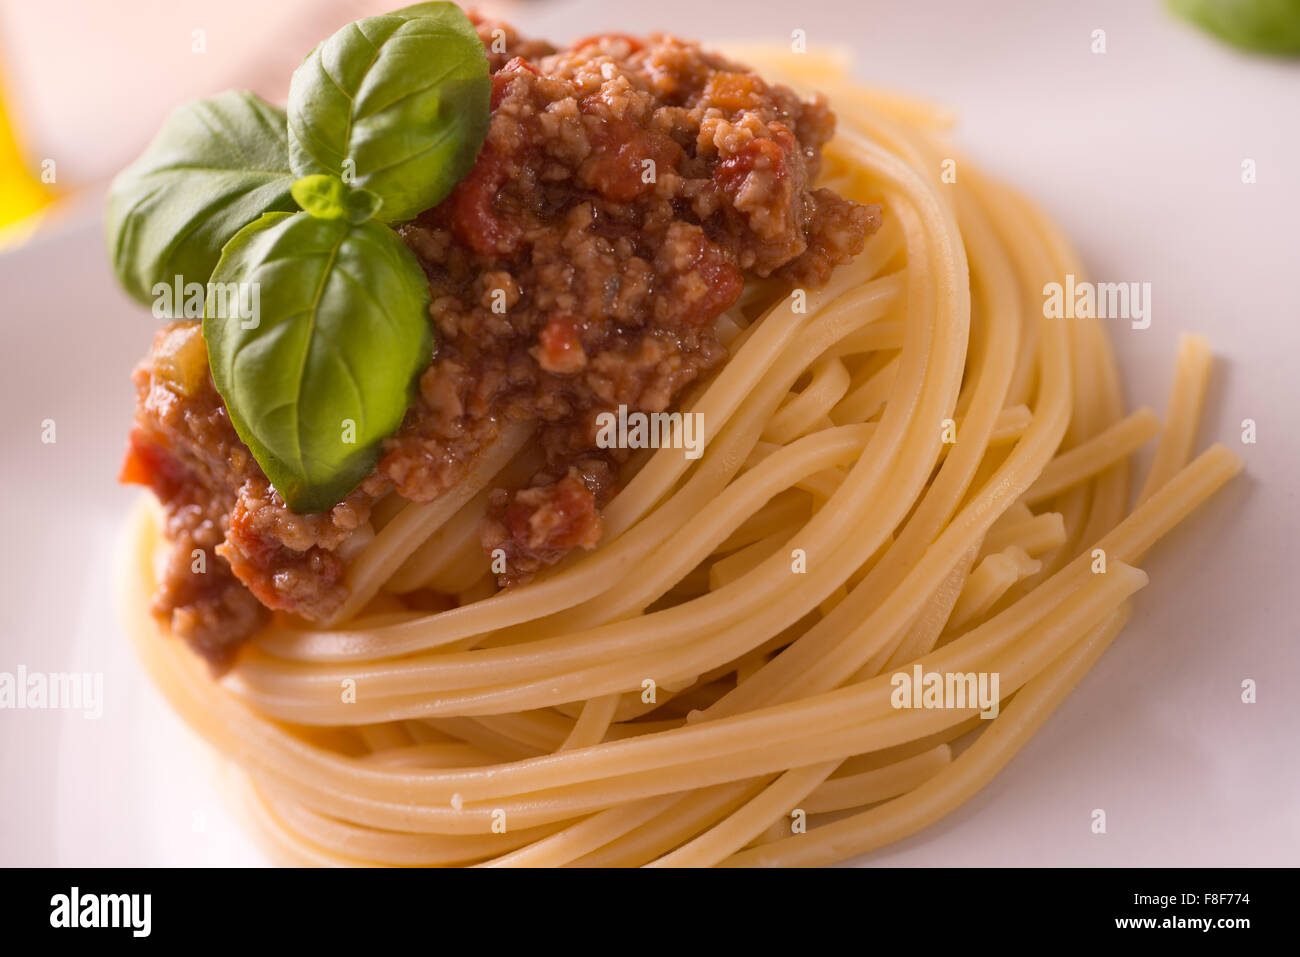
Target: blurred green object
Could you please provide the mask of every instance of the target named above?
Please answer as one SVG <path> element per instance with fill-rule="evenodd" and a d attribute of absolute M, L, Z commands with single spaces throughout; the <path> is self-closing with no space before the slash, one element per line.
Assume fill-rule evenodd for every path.
<path fill-rule="evenodd" d="M 1300 54 L 1300 0 L 1167 0 L 1167 5 L 1174 14 L 1201 27 L 1229 44 L 1248 51 L 1292 55 Z"/>

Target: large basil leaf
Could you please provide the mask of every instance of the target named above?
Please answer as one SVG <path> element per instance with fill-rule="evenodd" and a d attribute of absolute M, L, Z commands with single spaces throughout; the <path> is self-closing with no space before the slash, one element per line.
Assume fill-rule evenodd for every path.
<path fill-rule="evenodd" d="M 468 18 L 452 3 L 426 3 L 351 23 L 318 46 L 294 72 L 287 107 L 291 167 L 298 177 L 327 172 L 376 194 L 383 203 L 375 216 L 386 223 L 407 220 L 440 202 L 470 170 L 487 131 L 491 85 L 484 47 Z"/>
<path fill-rule="evenodd" d="M 1200 26 L 1230 44 L 1246 50 L 1277 54 L 1300 54 L 1300 0 L 1167 0 L 1169 8 L 1177 15 Z"/>
<path fill-rule="evenodd" d="M 432 357 L 428 283 L 413 254 L 388 227 L 373 221 L 353 225 L 346 218 L 322 219 L 306 214 L 271 213 L 248 225 L 229 242 L 212 276 L 203 326 L 214 381 L 227 406 L 232 423 L 288 506 L 296 512 L 324 511 L 345 497 L 375 466 L 381 440 L 398 428 L 412 397 L 414 379 Z M 259 303 L 259 315 L 245 322 L 236 314 L 221 319 L 216 298 L 223 285 L 248 283 L 246 301 Z"/>
<path fill-rule="evenodd" d="M 126 290 L 140 302 L 150 303 L 156 282 L 171 285 L 179 274 L 185 283 L 206 283 L 226 243 L 235 233 L 266 211 L 295 209 L 289 190 L 294 180 L 289 169 L 285 113 L 251 93 L 229 91 L 206 100 L 193 101 L 176 109 L 142 156 L 115 179 L 109 191 L 107 206 L 108 243 L 116 275 Z"/>

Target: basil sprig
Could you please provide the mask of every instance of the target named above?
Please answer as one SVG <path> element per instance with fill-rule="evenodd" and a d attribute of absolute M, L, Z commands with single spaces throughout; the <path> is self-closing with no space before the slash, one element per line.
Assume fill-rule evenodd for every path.
<path fill-rule="evenodd" d="M 287 114 L 247 93 L 227 93 L 177 110 L 141 159 L 117 178 L 110 191 L 107 220 L 110 249 L 119 281 L 133 296 L 148 303 L 158 283 L 170 287 L 176 278 L 208 285 L 203 328 L 212 376 L 237 432 L 288 506 L 296 512 L 322 511 L 344 498 L 375 466 L 383 439 L 398 429 L 411 400 L 415 379 L 433 356 L 429 284 L 416 258 L 386 224 L 404 221 L 441 201 L 472 167 L 487 130 L 491 86 L 485 52 L 471 21 L 452 3 L 426 3 L 352 23 L 316 48 L 293 75 Z"/>

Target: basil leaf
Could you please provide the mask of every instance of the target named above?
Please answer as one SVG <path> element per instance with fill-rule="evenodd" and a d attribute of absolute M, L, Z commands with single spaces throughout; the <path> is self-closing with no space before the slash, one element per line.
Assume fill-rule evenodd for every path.
<path fill-rule="evenodd" d="M 344 197 L 344 205 L 345 213 L 352 223 L 360 223 L 376 217 L 382 206 L 382 200 L 375 194 L 363 188 L 354 188 L 347 191 Z"/>
<path fill-rule="evenodd" d="M 327 174 L 312 174 L 294 182 L 291 191 L 294 199 L 303 210 L 316 217 L 328 219 L 345 218 L 354 223 L 361 223 L 373 217 L 382 204 L 381 200 L 368 190 L 349 187 L 338 178 Z"/>
<path fill-rule="evenodd" d="M 415 257 L 389 228 L 373 221 L 357 225 L 343 219 L 318 219 L 306 213 L 270 213 L 245 227 L 227 245 L 212 277 L 203 326 L 214 383 L 225 401 L 234 427 L 288 506 L 295 512 L 323 511 L 340 501 L 375 467 L 381 440 L 398 428 L 412 398 L 415 377 L 431 361 L 432 337 L 428 314 L 430 296 L 427 280 Z M 235 282 L 258 307 L 247 322 L 221 308 L 220 295 Z"/>
<path fill-rule="evenodd" d="M 1229 44 L 1249 51 L 1279 54 L 1300 54 L 1300 0 L 1168 0 L 1169 9 L 1176 15 L 1201 27 Z"/>
<path fill-rule="evenodd" d="M 380 215 L 386 223 L 408 220 L 441 201 L 471 169 L 488 128 L 491 82 L 484 48 L 471 22 L 453 3 L 426 3 L 351 23 L 318 46 L 294 72 L 287 107 L 290 163 L 297 177 L 326 172 L 375 193 L 381 201 Z"/>
<path fill-rule="evenodd" d="M 325 174 L 314 174 L 299 179 L 292 184 L 291 193 L 296 203 L 305 211 L 316 218 L 333 219 L 347 218 L 344 205 L 346 186 L 339 178 Z"/>
<path fill-rule="evenodd" d="M 107 201 L 107 238 L 115 272 L 124 288 L 141 303 L 151 303 L 155 283 L 173 284 L 175 277 L 201 285 L 208 280 L 226 242 L 242 227 L 269 210 L 294 210 L 290 189 L 293 179 L 289 169 L 285 113 L 251 93 L 229 91 L 212 98 L 188 103 L 176 109 L 141 157 L 114 180 Z"/>

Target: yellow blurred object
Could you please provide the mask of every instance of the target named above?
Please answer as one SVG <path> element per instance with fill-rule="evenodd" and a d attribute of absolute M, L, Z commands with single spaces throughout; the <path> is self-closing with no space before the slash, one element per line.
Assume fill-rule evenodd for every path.
<path fill-rule="evenodd" d="M 0 75 L 0 249 L 21 243 L 34 231 L 44 217 L 44 213 L 56 198 L 56 192 L 28 167 L 11 123 L 5 100 L 5 89 Z"/>

